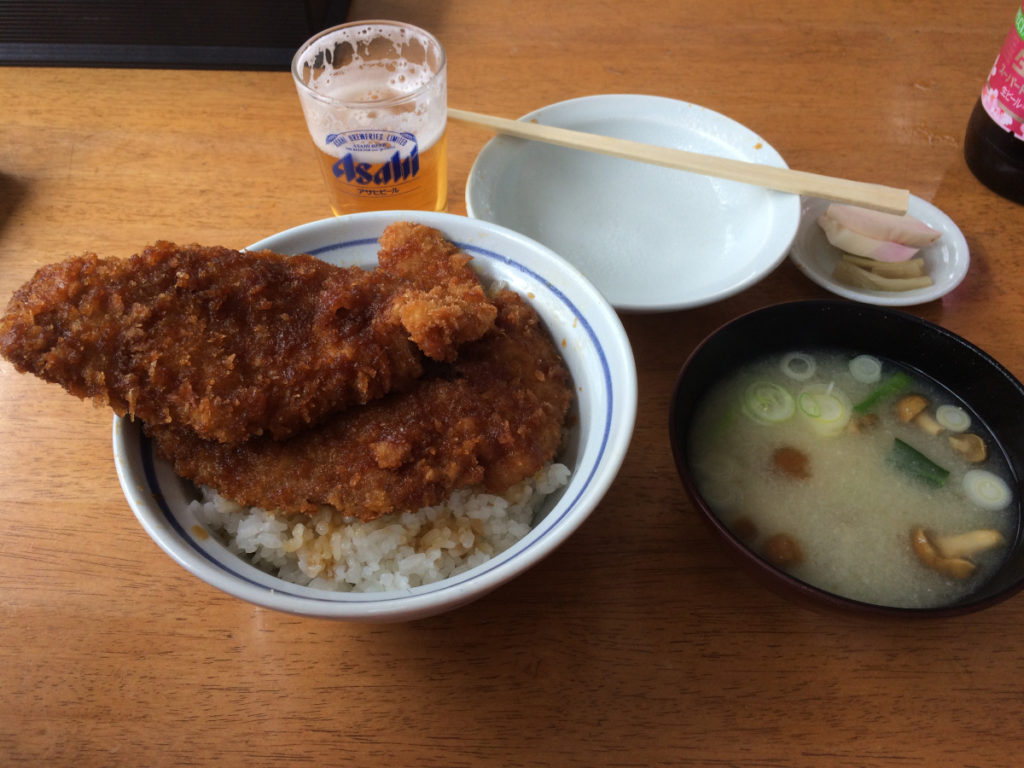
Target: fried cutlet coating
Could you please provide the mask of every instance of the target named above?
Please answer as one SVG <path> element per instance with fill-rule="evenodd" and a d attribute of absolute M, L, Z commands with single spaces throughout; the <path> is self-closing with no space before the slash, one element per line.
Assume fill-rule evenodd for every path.
<path fill-rule="evenodd" d="M 434 231 L 417 225 L 396 224 L 381 255 L 381 269 L 338 268 L 307 255 L 289 257 L 269 252 L 245 253 L 217 247 L 179 246 L 162 241 L 125 261 L 86 255 L 44 267 L 14 295 L 0 323 L 0 352 L 20 370 L 62 385 L 72 394 L 110 405 L 116 413 L 152 424 L 172 424 L 210 440 L 237 443 L 259 434 L 282 440 L 340 410 L 406 388 L 423 372 L 423 353 L 439 360 L 453 360 L 461 343 L 480 337 L 492 324 L 496 311 L 487 299 L 465 253 L 436 247 Z M 421 241 L 430 244 L 429 252 L 418 248 Z"/>
<path fill-rule="evenodd" d="M 498 494 L 542 468 L 557 453 L 572 394 L 570 376 L 555 346 L 534 310 L 516 294 L 505 290 L 493 299 L 500 309 L 493 328 L 481 340 L 464 345 L 454 364 L 433 366 L 411 389 L 336 415 L 320 427 L 281 443 L 261 438 L 234 446 L 205 441 L 166 424 L 147 428 L 159 452 L 170 461 L 179 475 L 209 486 L 238 503 L 292 513 L 312 513 L 325 504 L 363 520 L 440 503 L 458 488 L 481 487 Z"/>
<path fill-rule="evenodd" d="M 443 236 L 437 229 L 406 222 L 398 222 L 386 228 L 379 239 L 381 248 L 378 254 L 380 269 L 413 286 L 393 301 L 392 306 L 400 322 L 420 348 L 434 360 L 453 361 L 462 343 L 480 338 L 491 326 L 497 313 L 467 265 L 471 259 Z"/>

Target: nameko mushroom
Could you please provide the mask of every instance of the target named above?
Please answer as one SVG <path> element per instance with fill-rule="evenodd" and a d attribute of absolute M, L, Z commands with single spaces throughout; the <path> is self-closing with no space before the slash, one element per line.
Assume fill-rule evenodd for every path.
<path fill-rule="evenodd" d="M 1005 544 L 1005 538 L 999 531 L 992 529 L 980 529 L 957 534 L 933 537 L 922 527 L 915 527 L 910 534 L 912 547 L 919 560 L 928 567 L 939 572 L 957 579 L 966 579 L 974 573 L 976 566 L 969 558 L 987 550 Z"/>

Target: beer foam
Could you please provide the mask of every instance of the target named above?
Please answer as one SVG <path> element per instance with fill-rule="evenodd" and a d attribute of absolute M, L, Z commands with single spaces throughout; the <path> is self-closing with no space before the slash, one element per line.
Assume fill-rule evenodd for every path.
<path fill-rule="evenodd" d="M 446 121 L 446 74 L 443 49 L 428 35 L 406 28 L 367 24 L 341 29 L 319 38 L 297 57 L 293 67 L 303 108 L 311 135 L 318 147 L 325 150 L 325 136 L 334 133 L 372 129 L 383 129 L 414 134 L 424 150 L 433 145 L 444 133 Z M 381 39 L 387 41 L 386 58 L 373 50 Z M 332 63 L 318 69 L 315 65 L 325 59 Z"/>
<path fill-rule="evenodd" d="M 324 73 L 314 89 L 318 94 L 331 100 L 353 104 L 389 102 L 409 96 L 426 87 L 434 76 L 428 69 L 414 65 L 395 66 L 372 63 L 352 63 L 340 71 Z"/>

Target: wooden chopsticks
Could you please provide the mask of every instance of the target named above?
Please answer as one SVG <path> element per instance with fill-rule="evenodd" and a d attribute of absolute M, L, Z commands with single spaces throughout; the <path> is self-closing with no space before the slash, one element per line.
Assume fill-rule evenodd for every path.
<path fill-rule="evenodd" d="M 906 214 L 909 203 L 909 191 L 901 189 L 755 163 L 635 142 L 530 122 L 514 120 L 458 109 L 448 108 L 449 119 L 486 127 L 507 135 L 644 162 L 763 187 L 783 192 L 820 198 L 898 214 Z"/>

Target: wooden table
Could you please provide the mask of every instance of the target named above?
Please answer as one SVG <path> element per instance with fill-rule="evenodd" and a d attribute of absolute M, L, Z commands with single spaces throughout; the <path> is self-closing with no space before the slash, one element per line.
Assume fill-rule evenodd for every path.
<path fill-rule="evenodd" d="M 198 581 L 164 555 L 136 523 L 122 495 L 111 459 L 111 414 L 0 364 L 0 765 L 62 766 L 291 765 L 617 765 L 868 766 L 1012 765 L 1021 740 L 1024 596 L 964 618 L 929 623 L 870 621 L 807 610 L 780 599 L 737 570 L 698 520 L 675 474 L 667 437 L 667 406 L 676 373 L 699 338 L 744 311 L 781 300 L 829 296 L 786 262 L 761 283 L 722 303 L 689 311 L 624 317 L 639 370 L 640 404 L 633 444 L 618 479 L 591 518 L 554 556 L 492 595 L 456 612 L 408 624 L 366 625 L 303 619 L 253 607 Z M 962 159 L 962 129 L 1015 12 L 1011 0 L 936 3 L 698 0 L 687 2 L 399 2 L 353 3 L 353 18 L 400 17 L 432 29 L 448 48 L 451 105 L 512 117 L 565 98 L 598 93 L 648 93 L 685 100 L 725 113 L 766 137 L 795 168 L 907 188 L 949 214 L 965 233 L 973 258 L 970 274 L 953 294 L 910 310 L 980 344 L 1019 377 L 1024 376 L 1021 238 L 1024 210 L 990 193 L 972 178 Z M 242 247 L 272 233 L 329 214 L 288 73 L 0 68 L 0 295 L 7 296 L 42 265 L 83 251 L 125 257 L 158 238 Z M 464 214 L 463 194 L 471 163 L 490 135 L 476 127 L 450 125 L 450 211 Z"/>

